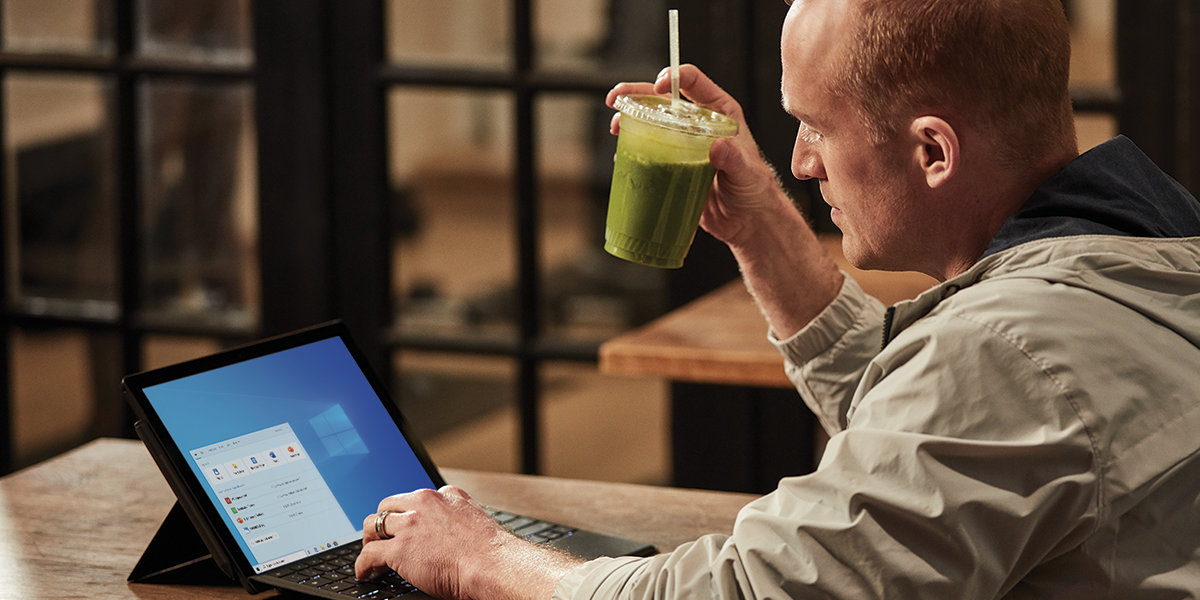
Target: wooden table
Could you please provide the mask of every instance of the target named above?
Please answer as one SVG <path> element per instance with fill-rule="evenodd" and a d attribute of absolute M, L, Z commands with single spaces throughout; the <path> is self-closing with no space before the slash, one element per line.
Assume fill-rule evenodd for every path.
<path fill-rule="evenodd" d="M 782 358 L 767 340 L 767 325 L 754 300 L 740 280 L 736 280 L 642 327 L 603 343 L 599 351 L 601 372 L 606 374 L 659 377 L 675 381 L 763 387 L 792 387 L 784 372 Z M 849 264 L 842 254 L 840 237 L 822 236 L 821 242 L 837 264 L 860 284 L 867 293 L 878 298 L 886 305 L 914 297 L 936 283 L 931 277 L 917 273 L 894 273 L 862 271 Z"/>
<path fill-rule="evenodd" d="M 233 598 L 272 597 L 274 592 L 252 597 L 237 585 L 158 585 L 125 583 L 128 574 L 173 504 L 175 498 L 145 449 L 139 441 L 100 439 L 51 460 L 0 479 L 0 584 L 6 586 L 0 596 L 26 598 Z M 562 523 L 652 543 L 664 551 L 709 532 L 730 532 L 737 509 L 755 497 L 748 495 L 452 470 L 443 471 L 447 480 L 468 490 L 479 501 L 496 507 Z"/>

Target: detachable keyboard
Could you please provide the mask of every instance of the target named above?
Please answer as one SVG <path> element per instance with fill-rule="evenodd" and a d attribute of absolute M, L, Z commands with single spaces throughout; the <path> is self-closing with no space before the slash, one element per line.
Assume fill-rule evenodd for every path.
<path fill-rule="evenodd" d="M 290 583 L 284 587 L 303 586 L 303 591 L 320 590 L 319 596 L 342 598 L 362 598 L 368 600 L 385 600 L 410 594 L 419 591 L 396 573 L 392 572 L 368 581 L 360 581 L 355 578 L 355 561 L 362 548 L 362 541 L 357 541 L 304 560 L 288 564 L 263 574 Z M 576 529 L 491 508 L 485 508 L 491 517 L 517 536 L 538 543 L 548 543 L 573 535 Z"/>

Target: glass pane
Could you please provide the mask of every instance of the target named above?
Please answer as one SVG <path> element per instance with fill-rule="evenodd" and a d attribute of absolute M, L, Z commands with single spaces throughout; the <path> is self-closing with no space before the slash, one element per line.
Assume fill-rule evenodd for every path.
<path fill-rule="evenodd" d="M 1071 23 L 1072 36 L 1071 81 L 1072 86 L 1101 87 L 1116 85 L 1115 56 L 1115 9 L 1114 0 L 1068 0 L 1065 4 Z"/>
<path fill-rule="evenodd" d="M 386 0 L 386 24 L 387 56 L 390 61 L 398 64 L 428 66 L 453 66 L 504 70 L 512 67 L 511 1 L 507 0 L 495 0 L 483 2 L 476 0 Z"/>
<path fill-rule="evenodd" d="M 17 329 L 10 334 L 12 354 L 12 427 L 15 467 L 20 468 L 51 457 L 87 440 L 92 429 L 96 406 L 92 376 L 95 353 L 104 347 L 92 345 L 88 334 L 79 330 L 28 331 Z M 120 411 L 118 407 L 108 407 L 112 411 Z"/>
<path fill-rule="evenodd" d="M 31 312 L 71 314 L 115 319 L 118 293 L 117 226 L 110 86 L 101 78 L 88 75 L 56 75 L 12 72 L 4 82 L 6 171 L 10 184 L 6 190 L 6 201 L 11 216 L 6 237 L 12 257 L 9 273 L 13 296 L 9 300 Z"/>
<path fill-rule="evenodd" d="M 512 338 L 515 308 L 513 300 L 516 244 L 514 237 L 512 164 L 511 97 L 503 93 L 417 89 L 395 89 L 389 93 L 389 136 L 390 172 L 393 189 L 394 243 L 393 289 L 402 333 L 467 338 Z"/>
<path fill-rule="evenodd" d="M 216 63 L 249 64 L 253 62 L 251 11 L 251 0 L 206 0 L 199 2 L 192 0 L 138 0 L 139 17 L 138 48 L 141 53 L 151 57 Z"/>
<path fill-rule="evenodd" d="M 3 0 L 4 50 L 10 52 L 33 53 L 99 54 L 113 53 L 112 12 L 112 0 Z"/>
<path fill-rule="evenodd" d="M 568 478 L 664 485 L 671 481 L 669 383 L 660 379 L 606 376 L 599 373 L 595 365 L 575 363 L 551 362 L 542 365 L 543 409 L 542 420 L 543 436 L 542 469 L 545 475 Z"/>
<path fill-rule="evenodd" d="M 597 66 L 601 51 L 609 35 L 610 0 L 546 0 L 534 3 L 534 28 L 538 63 L 541 68 L 571 70 L 582 68 L 593 69 Z M 663 40 L 665 35 L 659 32 Z"/>
<path fill-rule="evenodd" d="M 1080 152 L 1085 152 L 1098 145 L 1113 138 L 1117 135 L 1117 124 L 1116 119 L 1113 115 L 1100 113 L 1076 113 L 1076 120 L 1077 139 Z"/>
<path fill-rule="evenodd" d="M 1073 88 L 1100 88 L 1116 86 L 1115 53 L 1115 0 L 1069 0 L 1064 3 L 1071 25 L 1072 46 L 1071 67 L 1071 84 Z M 1076 124 L 1079 150 L 1083 152 L 1117 135 L 1116 121 L 1112 115 L 1101 113 L 1077 113 Z"/>
<path fill-rule="evenodd" d="M 143 359 L 143 369 L 148 370 L 174 364 L 201 357 L 218 352 L 223 349 L 221 343 L 214 338 L 152 334 L 144 337 L 142 345 Z"/>
<path fill-rule="evenodd" d="M 662 0 L 540 0 L 534 4 L 534 47 L 537 66 L 546 70 L 569 71 L 598 69 L 620 73 L 643 73 L 642 78 L 650 78 L 668 63 L 669 38 L 667 21 L 668 5 Z"/>
<path fill-rule="evenodd" d="M 541 95 L 536 107 L 539 148 L 540 240 L 541 253 L 544 331 L 549 336 L 584 342 L 600 342 L 658 316 L 666 309 L 665 272 L 619 259 L 603 251 L 605 219 L 616 139 L 607 133 L 611 113 L 595 95 Z"/>
<path fill-rule="evenodd" d="M 204 85 L 187 82 L 151 82 L 141 87 L 144 125 L 140 159 L 142 166 L 142 221 L 144 244 L 144 308 L 163 318 L 216 320 L 233 327 L 251 327 L 256 321 L 259 304 L 257 182 L 252 89 L 249 84 Z"/>
<path fill-rule="evenodd" d="M 507 358 L 408 351 L 395 353 L 396 371 L 399 375 L 396 398 L 400 408 L 437 465 L 447 467 L 499 472 L 516 472 L 519 468 L 519 420 L 515 409 L 516 363 Z"/>

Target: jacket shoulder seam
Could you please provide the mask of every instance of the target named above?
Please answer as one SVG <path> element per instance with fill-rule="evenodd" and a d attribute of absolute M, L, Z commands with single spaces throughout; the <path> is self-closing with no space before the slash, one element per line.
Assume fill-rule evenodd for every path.
<path fill-rule="evenodd" d="M 1074 393 L 1057 377 L 1051 372 L 1050 367 L 1044 360 L 1027 349 L 1020 339 L 997 329 L 990 323 L 971 317 L 958 310 L 949 310 L 948 315 L 970 323 L 987 331 L 1005 342 L 1033 365 L 1059 390 L 1060 394 L 1069 406 L 1086 433 L 1093 458 L 1094 469 L 1097 480 L 1096 497 L 1097 523 L 1103 522 L 1105 500 L 1104 496 L 1105 484 L 1105 464 L 1102 458 L 1095 433 L 1085 417 Z"/>

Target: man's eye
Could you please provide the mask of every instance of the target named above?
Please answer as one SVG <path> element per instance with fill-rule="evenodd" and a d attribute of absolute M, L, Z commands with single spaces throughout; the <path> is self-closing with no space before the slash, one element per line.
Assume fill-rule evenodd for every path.
<path fill-rule="evenodd" d="M 815 143 L 821 140 L 822 135 L 808 127 L 807 123 L 801 122 L 799 126 L 799 135 L 802 140 L 808 143 Z"/>

